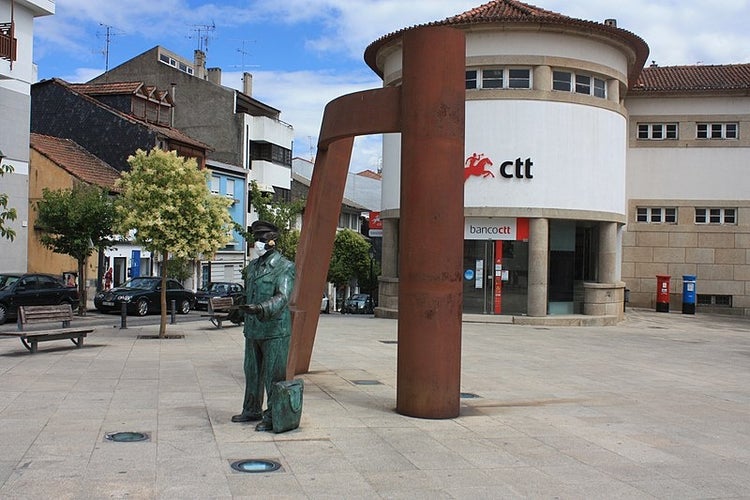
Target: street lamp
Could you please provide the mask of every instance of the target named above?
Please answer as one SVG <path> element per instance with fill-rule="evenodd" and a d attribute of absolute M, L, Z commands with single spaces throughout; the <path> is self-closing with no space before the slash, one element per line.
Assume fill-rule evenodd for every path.
<path fill-rule="evenodd" d="M 370 299 L 372 302 L 374 309 L 374 293 L 375 289 L 374 276 L 374 264 L 373 266 L 375 254 L 374 246 L 371 244 L 369 251 L 370 262 L 369 263 L 369 271 L 370 293 Z"/>

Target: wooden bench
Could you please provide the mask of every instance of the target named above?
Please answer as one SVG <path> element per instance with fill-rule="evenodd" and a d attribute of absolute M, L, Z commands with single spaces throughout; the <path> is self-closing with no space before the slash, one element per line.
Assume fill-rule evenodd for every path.
<path fill-rule="evenodd" d="M 241 324 L 242 320 L 231 319 L 237 317 L 241 318 L 243 315 L 235 309 L 233 311 L 234 301 L 232 297 L 210 297 L 208 305 L 208 314 L 201 315 L 204 317 L 209 317 L 209 320 L 218 328 L 222 328 L 222 322 L 229 320 L 236 324 Z"/>
<path fill-rule="evenodd" d="M 18 306 L 18 332 L 4 332 L 0 334 L 4 336 L 14 336 L 19 337 L 23 345 L 32 353 L 37 352 L 37 344 L 40 342 L 65 339 L 69 339 L 79 348 L 83 346 L 84 339 L 89 333 L 93 332 L 93 328 L 71 328 L 70 323 L 73 318 L 72 306 L 69 304 L 46 306 Z M 24 331 L 24 326 L 29 324 L 46 323 L 53 323 L 61 322 L 62 328 L 30 331 Z"/>

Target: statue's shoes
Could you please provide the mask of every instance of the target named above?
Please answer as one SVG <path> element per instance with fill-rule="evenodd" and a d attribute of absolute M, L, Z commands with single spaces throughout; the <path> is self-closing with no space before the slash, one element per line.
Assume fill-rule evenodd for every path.
<path fill-rule="evenodd" d="M 267 431 L 271 431 L 273 430 L 273 426 L 271 422 L 262 421 L 256 425 L 255 430 L 260 432 Z"/>
<path fill-rule="evenodd" d="M 258 421 L 262 419 L 262 414 L 258 413 L 259 414 L 246 414 L 242 413 L 244 414 L 240 414 L 232 416 L 231 419 L 232 422 L 249 422 Z"/>

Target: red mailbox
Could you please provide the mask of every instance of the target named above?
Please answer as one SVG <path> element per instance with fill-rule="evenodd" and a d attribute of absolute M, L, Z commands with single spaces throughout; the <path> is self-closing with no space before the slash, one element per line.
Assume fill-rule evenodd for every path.
<path fill-rule="evenodd" d="M 657 275 L 657 289 L 656 312 L 669 312 L 670 302 L 670 282 L 671 276 L 667 275 Z"/>

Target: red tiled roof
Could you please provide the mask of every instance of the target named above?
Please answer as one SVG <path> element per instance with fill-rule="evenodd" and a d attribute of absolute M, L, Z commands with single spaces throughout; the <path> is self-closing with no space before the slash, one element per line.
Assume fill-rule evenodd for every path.
<path fill-rule="evenodd" d="M 104 188 L 110 191 L 116 191 L 114 186 L 115 182 L 121 175 L 118 171 L 89 152 L 73 141 L 69 140 L 35 133 L 30 133 L 30 146 L 44 156 L 68 172 L 76 178 L 86 183 Z"/>
<path fill-rule="evenodd" d="M 556 29 L 566 27 L 618 41 L 632 49 L 636 56 L 630 67 L 629 76 L 630 84 L 634 83 L 648 56 L 649 50 L 648 46 L 642 38 L 624 29 L 597 22 L 576 19 L 515 0 L 493 0 L 471 10 L 442 20 L 404 29 L 384 36 L 369 45 L 364 54 L 365 61 L 371 69 L 382 77 L 382 71 L 377 65 L 377 54 L 381 48 L 391 41 L 400 37 L 405 31 L 422 26 L 449 26 L 467 28 L 484 25 L 522 25 L 527 24 Z"/>
<path fill-rule="evenodd" d="M 123 94 L 134 94 L 143 86 L 143 82 L 114 82 L 112 83 L 90 84 L 79 84 L 69 83 L 68 85 L 74 90 L 80 93 L 88 95 L 105 95 L 112 94 L 116 95 Z"/>
<path fill-rule="evenodd" d="M 734 64 L 732 65 L 702 65 L 680 66 L 652 66 L 644 68 L 639 78 L 631 91 L 635 93 L 642 92 L 686 92 L 742 90 L 750 90 L 750 64 Z"/>
<path fill-rule="evenodd" d="M 368 169 L 357 173 L 356 175 L 373 179 L 378 180 L 382 180 L 382 175 L 378 173 Z"/>
<path fill-rule="evenodd" d="M 77 89 L 76 87 L 84 87 L 94 85 L 114 85 L 112 84 L 71 84 L 59 78 L 53 78 L 49 81 L 62 86 L 78 94 L 83 98 L 96 105 L 129 121 L 149 128 L 174 140 L 206 150 L 213 150 L 210 146 L 181 132 L 175 128 L 155 124 L 116 109 L 90 96 L 89 94 Z M 132 82 L 123 82 L 126 83 L 134 83 Z"/>

